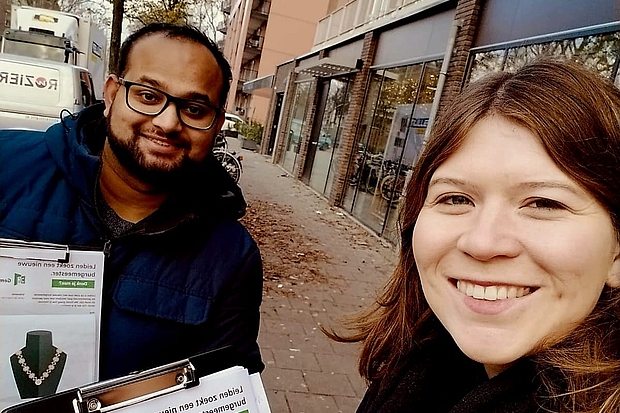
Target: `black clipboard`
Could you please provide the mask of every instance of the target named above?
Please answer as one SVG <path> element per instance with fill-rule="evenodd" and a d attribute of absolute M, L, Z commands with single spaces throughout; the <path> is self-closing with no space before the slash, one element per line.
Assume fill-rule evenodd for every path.
<path fill-rule="evenodd" d="M 172 393 L 197 386 L 200 378 L 231 367 L 244 365 L 244 358 L 230 345 L 173 363 L 131 374 L 120 378 L 94 383 L 9 407 L 3 410 L 2 413 L 102 413 L 109 412 L 136 404 Z"/>

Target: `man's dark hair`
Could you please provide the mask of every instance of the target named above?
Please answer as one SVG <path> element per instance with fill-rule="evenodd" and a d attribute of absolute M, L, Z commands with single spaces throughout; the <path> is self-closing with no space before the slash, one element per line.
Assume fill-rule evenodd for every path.
<path fill-rule="evenodd" d="M 189 25 L 176 25 L 168 23 L 152 23 L 141 28 L 127 37 L 122 44 L 120 49 L 117 70 L 117 74 L 122 77 L 125 73 L 129 54 L 134 45 L 139 39 L 155 34 L 163 34 L 165 37 L 172 38 L 186 39 L 203 45 L 211 52 L 222 72 L 223 82 L 219 100 L 219 106 L 224 107 L 230 87 L 230 83 L 232 78 L 232 72 L 229 64 L 214 42 L 197 28 Z"/>

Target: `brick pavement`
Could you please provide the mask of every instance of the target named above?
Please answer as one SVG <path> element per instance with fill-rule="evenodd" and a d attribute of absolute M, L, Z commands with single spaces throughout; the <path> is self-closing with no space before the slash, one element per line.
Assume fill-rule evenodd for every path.
<path fill-rule="evenodd" d="M 396 264 L 396 254 L 393 247 L 371 235 L 339 210 L 329 207 L 328 202 L 307 187 L 287 176 L 284 170 L 272 164 L 269 158 L 249 151 L 239 149 L 239 140 L 229 138 L 230 147 L 244 155 L 244 171 L 240 183 L 250 206 L 254 199 L 292 207 L 292 217 L 300 223 L 299 228 L 318 241 L 331 258 L 329 262 L 318 264 L 328 276 L 327 283 L 282 284 L 284 295 L 274 291 L 265 293 L 261 310 L 262 315 L 259 342 L 266 367 L 262 376 L 273 413 L 354 412 L 364 393 L 366 385 L 357 372 L 358 345 L 333 342 L 322 333 L 320 326 L 337 327 L 342 316 L 366 307 L 376 297 L 376 293 Z"/>

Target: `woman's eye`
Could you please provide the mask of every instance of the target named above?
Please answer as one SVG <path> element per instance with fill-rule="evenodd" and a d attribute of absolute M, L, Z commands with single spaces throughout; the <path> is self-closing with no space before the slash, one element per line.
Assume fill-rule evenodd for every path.
<path fill-rule="evenodd" d="M 538 198 L 531 201 L 527 204 L 528 207 L 538 209 L 555 210 L 562 209 L 566 208 L 560 203 L 556 201 L 542 198 Z"/>
<path fill-rule="evenodd" d="M 469 205 L 473 203 L 466 196 L 460 195 L 448 195 L 441 197 L 438 201 L 438 203 L 442 204 L 453 205 Z"/>

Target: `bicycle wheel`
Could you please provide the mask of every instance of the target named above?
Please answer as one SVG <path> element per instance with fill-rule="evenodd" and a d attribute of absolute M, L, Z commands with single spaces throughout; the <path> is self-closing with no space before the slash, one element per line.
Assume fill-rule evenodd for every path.
<path fill-rule="evenodd" d="M 394 193 L 394 175 L 388 175 L 382 179 L 380 186 L 380 191 L 381 195 L 386 201 L 390 201 L 393 199 Z"/>
<path fill-rule="evenodd" d="M 231 154 L 227 152 L 224 152 L 220 160 L 221 163 L 226 170 L 236 183 L 239 181 L 241 173 L 241 166 L 238 160 Z"/>

